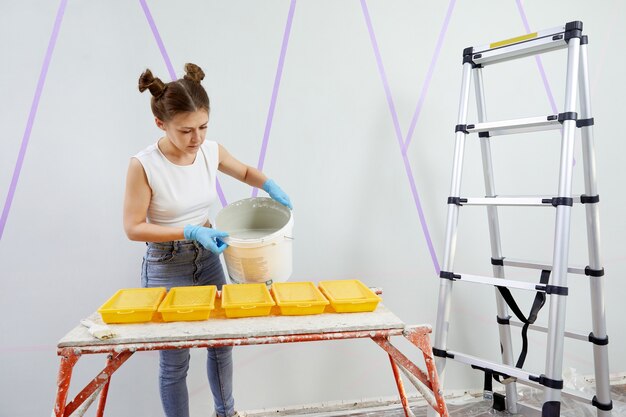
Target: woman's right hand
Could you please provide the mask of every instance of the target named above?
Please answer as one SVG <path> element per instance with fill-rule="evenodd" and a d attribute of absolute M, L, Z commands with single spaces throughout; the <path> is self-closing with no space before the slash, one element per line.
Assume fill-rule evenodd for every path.
<path fill-rule="evenodd" d="M 208 249 L 212 252 L 219 255 L 226 249 L 228 245 L 218 238 L 227 237 L 228 233 L 219 230 L 201 226 L 191 225 L 186 225 L 184 228 L 184 235 L 185 239 L 198 241 L 204 248 Z"/>

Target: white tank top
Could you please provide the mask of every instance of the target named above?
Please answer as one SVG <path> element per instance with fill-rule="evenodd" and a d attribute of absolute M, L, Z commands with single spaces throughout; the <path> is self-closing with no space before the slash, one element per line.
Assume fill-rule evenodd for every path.
<path fill-rule="evenodd" d="M 148 208 L 147 217 L 148 222 L 159 225 L 174 227 L 182 227 L 188 224 L 197 225 L 204 225 L 209 218 L 209 208 L 215 201 L 217 197 L 216 182 L 217 169 L 219 164 L 219 152 L 218 143 L 211 141 L 205 141 L 201 146 L 193 163 L 185 166 L 177 165 L 168 160 L 155 143 L 134 156 L 142 165 L 152 192 L 150 204 Z"/>

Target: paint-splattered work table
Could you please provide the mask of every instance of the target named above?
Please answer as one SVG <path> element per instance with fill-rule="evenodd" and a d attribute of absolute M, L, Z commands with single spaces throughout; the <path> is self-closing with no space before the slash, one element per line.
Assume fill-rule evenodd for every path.
<path fill-rule="evenodd" d="M 114 339 L 99 340 L 91 336 L 84 326 L 77 326 L 58 342 L 58 354 L 61 358 L 57 384 L 57 396 L 53 415 L 57 417 L 75 415 L 81 416 L 99 395 L 97 416 L 103 416 L 111 376 L 134 352 L 171 349 L 250 345 L 365 338 L 370 338 L 388 353 L 401 400 L 407 417 L 411 415 L 399 371 L 403 371 L 409 380 L 415 385 L 432 407 L 443 416 L 448 415 L 441 391 L 430 344 L 431 327 L 427 325 L 408 326 L 380 303 L 375 312 L 338 314 L 329 312 L 317 315 L 297 316 L 281 316 L 276 313 L 266 317 L 229 319 L 224 316 L 222 308 L 217 308 L 207 321 L 110 325 L 117 335 Z M 70 382 L 74 366 L 82 354 L 107 354 L 106 364 L 102 371 L 81 390 L 72 401 L 67 401 Z M 423 371 L 391 344 L 391 336 L 403 336 L 422 351 L 427 369 Z M 102 323 L 99 314 L 95 313 L 89 318 L 96 323 Z"/>

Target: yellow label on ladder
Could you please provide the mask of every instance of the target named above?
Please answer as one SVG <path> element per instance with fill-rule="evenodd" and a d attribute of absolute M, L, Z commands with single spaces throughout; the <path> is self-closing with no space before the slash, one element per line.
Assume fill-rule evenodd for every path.
<path fill-rule="evenodd" d="M 534 32 L 535 33 L 531 33 L 524 35 L 508 39 L 496 42 L 490 44 L 490 48 L 495 48 L 504 46 L 536 38 L 538 33 Z"/>

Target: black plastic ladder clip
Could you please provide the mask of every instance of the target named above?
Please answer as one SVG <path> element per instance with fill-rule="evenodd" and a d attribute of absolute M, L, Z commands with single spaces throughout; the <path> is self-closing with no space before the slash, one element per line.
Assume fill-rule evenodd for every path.
<path fill-rule="evenodd" d="M 563 380 L 557 380 L 551 379 L 542 374 L 539 377 L 535 376 L 529 376 L 529 379 L 542 385 L 549 388 L 561 390 L 563 387 Z"/>
<path fill-rule="evenodd" d="M 608 345 L 609 341 L 608 335 L 603 338 L 598 338 L 592 333 L 594 332 L 590 332 L 588 336 L 588 341 L 596 345 L 603 346 Z"/>
<path fill-rule="evenodd" d="M 568 287 L 557 286 L 553 285 L 537 285 L 536 284 L 535 289 L 539 291 L 543 291 L 547 294 L 554 294 L 558 295 L 567 296 L 568 294 Z"/>
<path fill-rule="evenodd" d="M 605 411 L 609 411 L 613 409 L 613 402 L 611 401 L 607 404 L 600 403 L 595 395 L 594 396 L 591 403 L 594 406 L 600 410 Z"/>
<path fill-rule="evenodd" d="M 448 358 L 454 359 L 454 355 L 449 353 L 445 350 L 432 347 L 433 355 L 437 357 Z"/>
<path fill-rule="evenodd" d="M 595 277 L 599 277 L 604 276 L 604 268 L 598 269 L 600 270 L 589 268 L 591 267 L 587 266 L 585 268 L 585 275 Z"/>
<path fill-rule="evenodd" d="M 591 204 L 598 203 L 600 200 L 599 195 L 590 196 L 583 194 L 580 197 L 580 202 L 583 204 Z"/>
<path fill-rule="evenodd" d="M 461 275 L 459 274 L 455 274 L 452 272 L 444 271 L 440 271 L 440 278 L 452 280 L 452 281 L 456 280 L 461 279 Z"/>
<path fill-rule="evenodd" d="M 565 30 L 564 34 L 566 43 L 573 38 L 581 38 L 583 29 L 583 22 L 579 21 L 572 21 L 565 24 Z"/>
<path fill-rule="evenodd" d="M 566 112 L 562 113 L 559 113 L 558 116 L 558 122 L 562 123 L 567 120 L 572 120 L 577 121 L 577 113 L 575 112 Z"/>
<path fill-rule="evenodd" d="M 542 204 L 551 204 L 552 206 L 557 207 L 560 205 L 573 206 L 573 198 L 569 197 L 554 197 L 550 198 L 542 199 Z"/>
<path fill-rule="evenodd" d="M 579 128 L 590 126 L 593 126 L 594 124 L 594 118 L 592 117 L 593 118 L 582 119 L 578 119 L 576 122 L 576 127 Z"/>
<path fill-rule="evenodd" d="M 466 203 L 468 202 L 467 198 L 455 197 L 448 197 L 447 202 L 447 204 L 454 204 L 458 206 L 462 206 L 462 203 Z"/>

